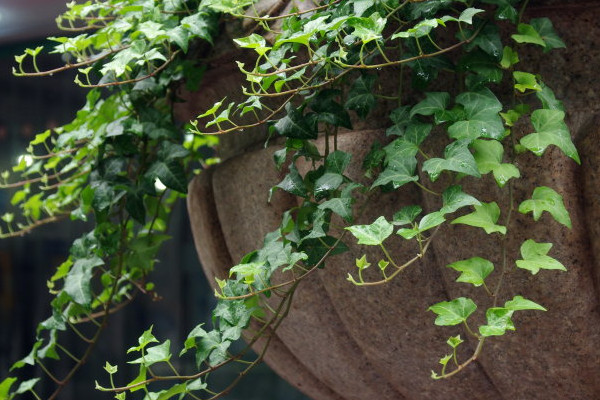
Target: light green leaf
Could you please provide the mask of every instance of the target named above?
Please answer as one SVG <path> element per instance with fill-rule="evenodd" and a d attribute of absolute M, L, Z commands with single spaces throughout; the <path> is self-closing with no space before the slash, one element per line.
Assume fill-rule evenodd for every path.
<path fill-rule="evenodd" d="M 391 40 L 398 38 L 410 38 L 408 37 L 418 38 L 429 35 L 431 31 L 439 25 L 439 20 L 434 18 L 435 19 L 425 19 L 421 21 L 414 25 L 414 27 L 410 28 L 405 31 L 399 32 L 391 36 Z"/>
<path fill-rule="evenodd" d="M 517 295 L 518 296 L 514 296 L 512 300 L 505 302 L 504 308 L 515 311 L 518 310 L 533 310 L 548 311 L 544 307 L 532 301 Z"/>
<path fill-rule="evenodd" d="M 536 76 L 530 73 L 519 71 L 514 71 L 513 76 L 516 82 L 514 87 L 522 93 L 523 93 L 527 90 L 541 91 L 542 89 L 541 85 L 538 82 Z"/>
<path fill-rule="evenodd" d="M 520 144 L 531 151 L 536 155 L 541 156 L 549 145 L 555 145 L 561 149 L 566 155 L 574 160 L 579 164 L 581 163 L 578 153 L 573 143 L 567 126 L 564 121 L 565 113 L 559 110 L 538 109 L 533 112 L 531 116 L 531 121 L 534 127 L 535 132 L 525 136 L 521 139 Z"/>
<path fill-rule="evenodd" d="M 231 268 L 229 271 L 230 278 L 233 274 L 237 274 L 237 279 L 243 279 L 244 283 L 249 285 L 255 282 L 255 277 L 261 275 L 264 268 L 265 263 L 261 261 L 262 262 L 256 262 L 239 264 Z"/>
<path fill-rule="evenodd" d="M 21 382 L 21 383 L 17 389 L 13 394 L 22 394 L 32 390 L 35 385 L 40 379 L 41 378 L 35 378 L 33 379 L 28 380 Z"/>
<path fill-rule="evenodd" d="M 485 279 L 494 269 L 493 263 L 485 259 L 478 257 L 474 257 L 469 259 L 457 261 L 446 266 L 462 273 L 456 280 L 457 282 L 470 283 L 477 287 L 483 285 Z"/>
<path fill-rule="evenodd" d="M 153 336 L 152 331 L 153 327 L 152 326 L 147 330 L 143 332 L 143 333 L 138 339 L 139 346 L 129 348 L 126 353 L 128 353 L 136 351 L 140 351 L 144 349 L 147 345 L 154 342 L 158 342 L 158 340 Z"/>
<path fill-rule="evenodd" d="M 394 214 L 392 224 L 398 226 L 409 224 L 422 212 L 422 208 L 417 205 L 409 205 L 411 206 L 406 206 L 401 209 L 396 213 Z"/>
<path fill-rule="evenodd" d="M 508 69 L 519 62 L 519 58 L 518 54 L 515 50 L 508 46 L 505 46 L 503 50 L 503 56 L 500 62 L 501 67 L 505 69 Z"/>
<path fill-rule="evenodd" d="M 521 246 L 521 253 L 522 259 L 516 261 L 517 267 L 528 270 L 534 275 L 538 273 L 540 269 L 557 270 L 566 271 L 566 268 L 557 260 L 547 255 L 552 246 L 552 243 L 538 243 L 528 238 Z"/>
<path fill-rule="evenodd" d="M 428 214 L 423 217 L 419 223 L 418 227 L 414 229 L 402 228 L 397 231 L 397 234 L 408 240 L 409 240 L 423 232 L 442 224 L 445 220 L 444 213 L 441 211 L 437 211 Z"/>
<path fill-rule="evenodd" d="M 118 366 L 114 365 L 116 366 L 111 365 L 107 360 L 104 367 L 107 373 L 111 374 L 111 375 L 117 372 L 118 372 Z"/>
<path fill-rule="evenodd" d="M 456 348 L 462 343 L 465 341 L 461 339 L 460 335 L 458 335 L 456 336 L 451 337 L 447 340 L 447 344 L 451 347 L 455 349 Z"/>
<path fill-rule="evenodd" d="M 544 109 L 556 110 L 565 111 L 562 101 L 556 99 L 553 91 L 546 85 L 542 83 L 542 90 L 537 92 L 536 91 L 536 96 L 541 102 Z"/>
<path fill-rule="evenodd" d="M 457 139 L 466 139 L 473 140 L 482 137 L 496 139 L 501 139 L 504 134 L 504 127 L 499 113 L 502 109 L 502 105 L 496 97 L 488 88 L 475 92 L 465 92 L 457 96 L 456 102 L 464 106 L 465 116 L 466 121 L 458 121 L 448 127 L 448 133 L 450 137 Z"/>
<path fill-rule="evenodd" d="M 510 36 L 518 43 L 527 43 L 536 44 L 546 48 L 546 44 L 542 38 L 533 26 L 526 24 L 520 23 L 517 28 L 518 33 Z"/>
<path fill-rule="evenodd" d="M 477 164 L 478 169 L 481 174 L 485 174 L 492 172 L 499 187 L 503 187 L 509 179 L 520 177 L 520 172 L 517 167 L 509 163 L 502 163 L 504 150 L 502 144 L 495 140 L 483 140 L 479 139 L 474 141 L 472 147 L 474 151 L 474 158 Z"/>
<path fill-rule="evenodd" d="M 505 334 L 506 330 L 515 330 L 514 324 L 511 317 L 514 311 L 501 307 L 491 307 L 486 312 L 487 325 L 483 325 L 479 326 L 479 331 L 481 335 L 486 337 L 493 336 L 500 336 Z"/>
<path fill-rule="evenodd" d="M 481 9 L 475 8 L 468 8 L 463 11 L 459 17 L 458 21 L 460 22 L 464 22 L 468 24 L 472 24 L 472 17 L 477 14 L 481 13 L 486 11 Z"/>
<path fill-rule="evenodd" d="M 144 356 L 132 361 L 127 362 L 130 364 L 141 364 L 147 367 L 160 362 L 165 362 L 169 361 L 171 357 L 170 346 L 170 340 L 166 340 L 166 341 L 159 345 L 148 348 L 146 353 Z"/>
<path fill-rule="evenodd" d="M 17 381 L 17 378 L 10 377 L 6 377 L 0 384 L 0 399 L 2 400 L 9 399 L 9 394 L 10 388 L 15 381 Z"/>
<path fill-rule="evenodd" d="M 352 17 L 348 19 L 347 24 L 352 27 L 355 28 L 353 34 L 359 38 L 365 44 L 371 41 L 382 38 L 381 34 L 387 22 L 386 18 L 381 17 L 377 11 L 366 18 Z"/>
<path fill-rule="evenodd" d="M 475 161 L 468 148 L 469 139 L 464 139 L 462 140 L 457 140 L 446 147 L 445 152 L 445 159 L 436 158 L 432 158 L 424 162 L 422 169 L 429 174 L 432 181 L 434 181 L 438 178 L 442 171 L 447 170 L 458 172 L 473 176 L 480 177 Z"/>
<path fill-rule="evenodd" d="M 443 202 L 443 206 L 440 211 L 445 214 L 454 212 L 460 208 L 471 205 L 479 205 L 481 204 L 477 199 L 472 196 L 467 194 L 462 191 L 462 187 L 458 185 L 454 185 L 449 187 L 443 192 L 442 196 Z"/>
<path fill-rule="evenodd" d="M 481 205 L 474 205 L 475 212 L 463 216 L 456 219 L 451 222 L 453 224 L 463 224 L 471 226 L 483 228 L 487 234 L 498 232 L 502 234 L 506 234 L 506 227 L 504 226 L 496 225 L 500 214 L 500 210 L 498 206 L 494 201 L 490 203 L 481 203 Z"/>
<path fill-rule="evenodd" d="M 519 206 L 519 212 L 525 214 L 529 212 L 532 212 L 534 220 L 538 221 L 544 210 L 550 213 L 556 221 L 570 228 L 572 227 L 570 216 L 564 205 L 562 196 L 552 189 L 548 187 L 543 186 L 535 188 L 531 199 L 523 201 Z"/>
<path fill-rule="evenodd" d="M 369 225 L 356 225 L 345 228 L 351 232 L 358 240 L 358 244 L 371 245 L 381 245 L 385 239 L 389 237 L 393 232 L 393 225 L 386 220 L 384 216 L 380 216 L 376 221 Z"/>
<path fill-rule="evenodd" d="M 433 312 L 438 315 L 434 323 L 439 326 L 448 326 L 457 325 L 463 322 L 466 322 L 467 318 L 476 310 L 477 306 L 470 298 L 461 297 L 450 301 L 440 302 L 429 307 L 428 310 Z"/>
<path fill-rule="evenodd" d="M 369 267 L 371 264 L 367 261 L 366 256 L 367 255 L 363 255 L 360 259 L 356 259 L 355 262 L 356 266 L 359 270 L 363 270 Z"/>

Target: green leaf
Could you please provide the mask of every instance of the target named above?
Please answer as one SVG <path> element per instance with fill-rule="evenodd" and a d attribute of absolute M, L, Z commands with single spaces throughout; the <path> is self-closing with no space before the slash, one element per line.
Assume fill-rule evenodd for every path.
<path fill-rule="evenodd" d="M 457 325 L 466 321 L 469 316 L 476 310 L 477 306 L 470 298 L 461 297 L 450 301 L 440 302 L 429 307 L 428 310 L 433 312 L 438 315 L 434 323 L 439 326 L 448 326 Z"/>
<path fill-rule="evenodd" d="M 520 23 L 517 28 L 518 33 L 510 36 L 518 43 L 527 43 L 536 44 L 546 48 L 546 44 L 540 35 L 534 27 L 528 24 Z"/>
<path fill-rule="evenodd" d="M 345 198 L 333 198 L 329 200 L 325 201 L 318 206 L 318 208 L 323 210 L 328 209 L 335 213 L 341 217 L 348 222 L 352 222 L 353 219 L 352 208 L 353 199 L 349 197 Z"/>
<path fill-rule="evenodd" d="M 292 106 L 288 103 L 286 107 L 287 115 L 276 122 L 274 127 L 280 135 L 290 138 L 303 139 L 316 139 L 318 136 L 316 126 L 309 124 L 303 114 L 303 111 Z"/>
<path fill-rule="evenodd" d="M 372 188 L 392 183 L 394 189 L 396 189 L 406 184 L 406 183 L 418 181 L 419 177 L 415 174 L 416 170 L 417 161 L 415 157 L 407 157 L 395 161 L 387 166 L 386 169 L 381 172 L 376 180 L 372 185 Z"/>
<path fill-rule="evenodd" d="M 553 49 L 558 48 L 565 48 L 566 46 L 564 42 L 560 38 L 554 29 L 552 22 L 547 18 L 535 18 L 530 21 L 531 25 L 537 32 L 541 37 L 545 44 L 544 52 L 547 52 Z"/>
<path fill-rule="evenodd" d="M 556 99 L 553 91 L 546 85 L 542 83 L 542 90 L 537 92 L 536 91 L 536 95 L 541 102 L 544 109 L 557 110 L 565 112 L 564 107 L 562 101 Z"/>
<path fill-rule="evenodd" d="M 456 349 L 460 344 L 464 342 L 465 341 L 461 339 L 460 335 L 458 335 L 456 336 L 451 337 L 447 340 L 447 344 L 454 349 Z"/>
<path fill-rule="evenodd" d="M 518 211 L 524 214 L 532 212 L 534 220 L 538 221 L 544 211 L 546 211 L 550 213 L 556 221 L 570 228 L 572 227 L 571 219 L 570 219 L 569 214 L 564 205 L 563 197 L 551 188 L 543 186 L 535 188 L 531 199 L 523 201 L 519 206 Z"/>
<path fill-rule="evenodd" d="M 498 61 L 501 59 L 503 52 L 502 40 L 501 40 L 498 26 L 494 24 L 486 24 L 469 45 L 468 48 L 472 49 L 475 45 Z M 466 31 L 470 37 L 473 33 L 473 31 Z"/>
<path fill-rule="evenodd" d="M 71 297 L 74 302 L 83 306 L 89 306 L 92 300 L 92 294 L 90 284 L 94 268 L 104 264 L 103 260 L 97 257 L 90 258 L 76 260 L 74 264 L 65 279 L 64 291 Z"/>
<path fill-rule="evenodd" d="M 365 44 L 371 41 L 381 39 L 381 34 L 387 22 L 386 18 L 381 17 L 377 11 L 366 18 L 352 17 L 347 20 L 348 25 L 354 28 L 353 34 L 361 40 Z"/>
<path fill-rule="evenodd" d="M 458 21 L 460 22 L 464 22 L 468 24 L 472 24 L 472 17 L 477 14 L 481 13 L 486 11 L 482 9 L 474 8 L 470 7 L 462 11 L 459 17 Z"/>
<path fill-rule="evenodd" d="M 485 3 L 490 4 L 494 4 L 498 6 L 495 14 L 495 18 L 499 20 L 508 20 L 516 24 L 518 16 L 518 11 L 512 6 L 519 2 L 519 0 L 481 0 Z"/>
<path fill-rule="evenodd" d="M 538 273 L 540 269 L 557 270 L 566 271 L 566 268 L 557 260 L 547 255 L 552 246 L 552 243 L 538 243 L 528 238 L 521 246 L 521 253 L 522 259 L 516 261 L 517 267 L 528 270 L 534 275 Z"/>
<path fill-rule="evenodd" d="M 542 89 L 541 85 L 537 81 L 536 76 L 530 73 L 523 72 L 519 71 L 514 71 L 513 76 L 516 82 L 514 87 L 522 93 L 523 93 L 527 90 L 541 91 Z"/>
<path fill-rule="evenodd" d="M 187 178 L 181 162 L 177 160 L 162 161 L 158 160 L 153 163 L 145 174 L 152 182 L 157 178 L 167 187 L 181 193 L 187 193 Z"/>
<path fill-rule="evenodd" d="M 465 139 L 461 140 L 457 140 L 446 147 L 444 155 L 446 159 L 432 158 L 424 162 L 422 169 L 429 174 L 431 180 L 434 181 L 438 178 L 442 171 L 447 170 L 458 172 L 473 176 L 480 177 L 475 161 L 468 148 L 469 139 Z"/>
<path fill-rule="evenodd" d="M 409 240 L 423 232 L 442 224 L 445 220 L 444 213 L 441 211 L 437 211 L 428 214 L 423 217 L 416 228 L 412 229 L 406 228 L 402 228 L 397 231 L 397 234 L 408 240 Z"/>
<path fill-rule="evenodd" d="M 308 257 L 305 261 L 305 265 L 311 267 L 320 262 L 327 252 L 331 256 L 343 253 L 349 250 L 347 246 L 342 242 L 338 242 L 335 248 L 331 249 L 337 242 L 336 238 L 329 236 L 319 238 L 304 240 L 298 249 L 306 253 Z"/>
<path fill-rule="evenodd" d="M 156 393 L 158 396 L 154 399 L 153 397 L 153 400 L 167 400 L 175 396 L 183 393 L 187 393 L 188 389 L 186 383 L 179 383 L 181 384 L 176 384 L 165 390 L 162 390 Z"/>
<path fill-rule="evenodd" d="M 491 307 L 486 312 L 487 325 L 483 325 L 479 326 L 479 331 L 481 335 L 485 337 L 494 336 L 500 336 L 505 334 L 506 330 L 515 330 L 514 324 L 511 317 L 514 311 L 501 307 Z"/>
<path fill-rule="evenodd" d="M 548 311 L 544 307 L 532 301 L 517 295 L 518 296 L 514 296 L 512 300 L 505 302 L 504 308 L 511 310 L 533 310 Z"/>
<path fill-rule="evenodd" d="M 40 378 L 35 378 L 33 379 L 28 380 L 21 382 L 21 383 L 17 389 L 13 394 L 22 394 L 27 392 L 33 389 L 33 388 L 38 381 L 40 381 Z"/>
<path fill-rule="evenodd" d="M 338 150 L 336 150 L 328 155 L 325 161 L 325 171 L 332 173 L 343 174 L 350 162 L 352 155 L 348 153 Z"/>
<path fill-rule="evenodd" d="M 466 121 L 458 121 L 448 127 L 448 133 L 450 137 L 457 139 L 466 139 L 473 140 L 482 137 L 496 139 L 501 139 L 504 135 L 504 127 L 499 113 L 502 109 L 502 105 L 496 97 L 488 88 L 475 92 L 465 92 L 457 96 L 456 102 L 464 106 L 465 116 Z"/>
<path fill-rule="evenodd" d="M 409 205 L 411 206 L 406 206 L 399 210 L 398 212 L 394 214 L 392 224 L 395 225 L 404 225 L 409 224 L 422 212 L 422 208 L 417 205 Z"/>
<path fill-rule="evenodd" d="M 358 244 L 369 245 L 381 245 L 385 239 L 387 239 L 393 232 L 393 225 L 386 220 L 384 216 L 380 216 L 376 221 L 369 225 L 356 225 L 344 228 L 350 231 L 358 240 Z"/>
<path fill-rule="evenodd" d="M 440 211 L 445 214 L 454 212 L 460 208 L 471 205 L 479 205 L 481 204 L 477 199 L 472 196 L 467 194 L 462 191 L 462 187 L 458 185 L 454 185 L 449 187 L 443 192 L 442 196 L 443 202 L 443 206 Z"/>
<path fill-rule="evenodd" d="M 316 200 L 322 199 L 335 190 L 342 184 L 344 179 L 342 175 L 338 173 L 326 172 L 320 177 L 315 181 L 314 188 L 314 195 Z"/>
<path fill-rule="evenodd" d="M 255 277 L 261 275 L 264 269 L 265 264 L 263 260 L 259 262 L 256 262 L 239 264 L 231 268 L 229 271 L 230 278 L 234 274 L 236 274 L 237 279 L 243 279 L 244 283 L 250 285 L 255 282 Z"/>
<path fill-rule="evenodd" d="M 300 197 L 307 197 L 307 190 L 303 180 L 298 171 L 293 161 L 289 166 L 289 172 L 280 183 L 279 183 L 273 188 L 279 188 L 287 192 Z M 273 190 L 271 188 L 271 193 Z"/>
<path fill-rule="evenodd" d="M 502 144 L 495 140 L 481 140 L 479 139 L 474 141 L 472 147 L 474 151 L 474 157 L 478 169 L 481 174 L 485 174 L 492 172 L 499 187 L 503 187 L 511 178 L 520 178 L 520 172 L 517 167 L 509 163 L 502 163 L 504 150 Z"/>
<path fill-rule="evenodd" d="M 128 353 L 136 351 L 140 351 L 144 349 L 147 345 L 154 342 L 158 342 L 158 340 L 153 336 L 152 331 L 153 327 L 152 326 L 147 330 L 143 332 L 143 333 L 138 339 L 139 346 L 129 348 L 126 353 Z"/>
<path fill-rule="evenodd" d="M 474 257 L 469 259 L 457 261 L 446 266 L 462 273 L 456 280 L 457 282 L 470 283 L 477 287 L 483 285 L 485 279 L 494 269 L 493 263 L 485 259 L 478 257 Z"/>
<path fill-rule="evenodd" d="M 253 49 L 260 55 L 264 55 L 272 47 L 266 46 L 266 41 L 264 37 L 255 33 L 254 33 L 246 37 L 234 39 L 233 40 L 239 47 Z"/>
<path fill-rule="evenodd" d="M 348 93 L 345 108 L 356 111 L 356 112 L 359 117 L 364 119 L 370 112 L 374 108 L 376 101 L 373 91 L 373 87 L 376 77 L 373 75 L 362 75 L 355 80 L 353 85 Z"/>
<path fill-rule="evenodd" d="M 114 365 L 116 366 L 111 365 L 107 360 L 104 367 L 107 373 L 111 374 L 111 375 L 118 372 L 118 366 Z"/>
<path fill-rule="evenodd" d="M 508 69 L 519 62 L 519 58 L 518 54 L 515 50 L 508 46 L 505 46 L 503 50 L 503 56 L 500 62 L 501 67 L 505 69 Z"/>
<path fill-rule="evenodd" d="M 483 228 L 487 234 L 498 232 L 502 234 L 506 234 L 506 227 L 504 226 L 496 225 L 500 214 L 500 210 L 498 206 L 494 201 L 490 203 L 481 203 L 481 205 L 474 205 L 475 212 L 463 216 L 456 219 L 451 222 L 453 224 L 463 224 L 471 226 Z"/>
<path fill-rule="evenodd" d="M 360 270 L 363 270 L 367 268 L 371 265 L 367 260 L 366 257 L 366 255 L 364 255 L 359 259 L 355 259 L 355 263 L 356 267 Z"/>
<path fill-rule="evenodd" d="M 445 92 L 425 92 L 426 98 L 418 103 L 411 109 L 410 114 L 410 118 L 412 118 L 416 115 L 423 115 L 428 116 L 445 110 L 448 106 L 450 101 L 450 97 L 449 93 Z"/>
<path fill-rule="evenodd" d="M 581 163 L 578 153 L 573 143 L 567 126 L 564 121 L 565 113 L 559 110 L 539 109 L 533 112 L 531 116 L 531 121 L 534 127 L 535 132 L 525 136 L 520 140 L 520 144 L 531 151 L 536 155 L 541 156 L 549 145 L 555 145 L 561 149 L 567 156 L 571 158 L 579 164 Z"/>
<path fill-rule="evenodd" d="M 9 399 L 9 395 L 10 387 L 11 387 L 13 383 L 17 381 L 17 378 L 10 377 L 6 377 L 0 384 L 0 399 L 2 400 Z"/>
<path fill-rule="evenodd" d="M 148 348 L 145 355 L 135 360 L 127 362 L 130 364 L 141 364 L 147 367 L 160 362 L 165 362 L 169 361 L 171 357 L 170 346 L 170 340 L 166 340 L 166 341 L 159 345 Z"/>

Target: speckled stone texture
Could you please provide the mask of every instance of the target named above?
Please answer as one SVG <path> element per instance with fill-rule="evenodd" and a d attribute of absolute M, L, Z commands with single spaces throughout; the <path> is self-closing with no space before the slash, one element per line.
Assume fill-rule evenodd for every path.
<path fill-rule="evenodd" d="M 346 272 L 354 271 L 354 259 L 366 252 L 371 260 L 381 257 L 375 248 L 352 246 L 350 252 L 334 257 L 324 270 L 319 270 L 298 288 L 292 310 L 276 334 L 265 359 L 276 372 L 316 400 L 435 400 L 439 399 L 526 400 L 600 400 L 600 308 L 600 184 L 600 85 L 597 78 L 599 70 L 600 2 L 536 2 L 528 17 L 549 16 L 569 48 L 553 52 L 542 61 L 533 54 L 521 56 L 522 70 L 539 72 L 565 103 L 568 122 L 583 160 L 580 167 L 552 147 L 540 158 L 526 154 L 519 164 L 522 176 L 513 189 L 516 203 L 530 197 L 534 186 L 547 185 L 562 193 L 574 227 L 569 231 L 546 214 L 535 224 L 530 216 L 516 213 L 507 245 L 508 259 L 520 258 L 519 246 L 527 238 L 555 243 L 550 254 L 567 266 L 568 272 L 541 272 L 535 276 L 524 270 L 514 269 L 503 283 L 503 298 L 521 294 L 549 308 L 547 312 L 524 311 L 513 317 L 518 331 L 487 341 L 481 357 L 456 377 L 443 381 L 432 381 L 429 376 L 439 357 L 447 353 L 446 339 L 461 330 L 433 326 L 434 314 L 425 311 L 432 303 L 464 295 L 472 297 L 478 304 L 488 304 L 481 291 L 454 282 L 457 274 L 444 266 L 448 263 L 477 255 L 489 258 L 499 268 L 501 261 L 499 235 L 482 235 L 477 229 L 459 225 L 443 226 L 425 258 L 386 286 L 359 289 L 345 281 Z M 204 269 L 209 277 L 222 276 L 247 252 L 259 246 L 264 233 L 277 228 L 282 211 L 299 201 L 279 190 L 271 203 L 267 202 L 268 189 L 283 178 L 272 166 L 271 155 L 275 148 L 231 152 L 232 158 L 198 177 L 190 185 L 188 204 L 194 237 Z M 397 193 L 385 194 L 372 201 L 358 223 L 369 223 L 380 214 L 389 217 L 405 204 L 421 204 L 426 211 L 439 208 L 439 200 L 410 186 Z M 343 133 L 339 140 L 340 148 L 355 153 L 348 175 L 360 178 L 360 162 L 375 136 L 385 141 L 382 129 Z M 505 214 L 508 206 L 504 192 L 489 189 L 495 186 L 488 175 L 482 184 L 465 178 L 462 189 L 485 202 L 497 198 Z M 390 252 L 411 258 L 417 251 L 400 238 L 390 239 Z M 212 92 L 204 94 L 220 99 L 219 82 L 211 81 Z M 467 358 L 475 343 L 467 342 L 462 356 Z M 518 136 L 531 131 L 526 125 L 514 134 Z M 439 151 L 443 142 L 428 144 Z M 235 82 L 222 82 L 230 91 Z M 498 273 L 489 277 L 493 287 Z"/>

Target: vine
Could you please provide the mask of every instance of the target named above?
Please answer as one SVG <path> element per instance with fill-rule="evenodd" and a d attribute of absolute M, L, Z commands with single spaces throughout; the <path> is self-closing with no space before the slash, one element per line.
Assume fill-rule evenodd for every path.
<path fill-rule="evenodd" d="M 107 379 L 97 381 L 96 388 L 120 399 L 139 390 L 148 400 L 187 396 L 196 399 L 220 399 L 262 359 L 274 334 L 289 312 L 297 286 L 325 266 L 330 257 L 348 250 L 345 236 L 354 237 L 358 245 L 379 247 L 382 256 L 375 261 L 360 256 L 347 280 L 357 286 L 384 285 L 420 263 L 433 242 L 442 238 L 445 226 L 459 224 L 482 230 L 499 243 L 500 267 L 478 255 L 462 260 L 448 260 L 447 267 L 459 273 L 455 281 L 481 288 L 488 300 L 481 316 L 473 299 L 464 296 L 430 305 L 438 326 L 462 326 L 462 331 L 448 338 L 449 353 L 438 360 L 442 367 L 431 375 L 435 379 L 451 378 L 477 359 L 489 340 L 515 330 L 514 312 L 546 309 L 520 294 L 509 298 L 502 285 L 514 267 L 532 272 L 567 269 L 549 254 L 553 244 L 524 240 L 518 259 L 511 259 L 506 247 L 516 213 L 530 214 L 536 222 L 545 211 L 568 229 L 572 225 L 561 195 L 548 186 L 535 187 L 529 199 L 517 199 L 513 183 L 521 177 L 517 162 L 526 151 L 541 157 L 551 144 L 579 164 L 579 158 L 564 120 L 564 107 L 538 74 L 520 69 L 519 53 L 524 46 L 536 46 L 546 51 L 564 46 L 547 17 L 524 21 L 527 0 L 323 1 L 277 13 L 275 9 L 247 0 L 112 0 L 70 4 L 57 25 L 77 36 L 49 38 L 57 44 L 52 51 L 71 61 L 56 70 L 42 71 L 35 58 L 44 48 L 29 49 L 17 59 L 16 76 L 51 75 L 71 68 L 79 72 L 76 83 L 90 89 L 85 106 L 70 125 L 38 134 L 13 170 L 16 180 L 7 171 L 1 175 L 3 189 L 16 189 L 11 202 L 20 212 L 3 214 L 2 238 L 24 234 L 36 227 L 66 217 L 94 221 L 94 229 L 74 242 L 69 256 L 50 279 L 52 316 L 38 325 L 33 351 L 12 367 L 36 366 L 56 384 L 55 399 L 89 356 L 112 314 L 122 309 L 139 294 L 155 296 L 154 284 L 148 281 L 175 201 L 186 193 L 188 179 L 218 160 L 207 156 L 220 134 L 263 127 L 271 135 L 285 138 L 284 147 L 275 152 L 275 166 L 288 172 L 270 191 L 282 190 L 301 199 L 300 205 L 284 212 L 280 226 L 265 236 L 263 247 L 250 253 L 230 269 L 230 279 L 216 281 L 217 302 L 211 330 L 199 323 L 189 334 L 178 356 L 194 353 L 197 372 L 186 375 L 174 366 L 170 340 L 160 342 L 148 328 L 130 350 L 138 375 L 132 382 L 116 384 L 117 366 L 106 364 Z M 220 21 L 246 20 L 246 35 L 234 39 L 235 45 L 254 53 L 254 65 L 237 64 L 247 81 L 242 102 L 218 101 L 184 129 L 173 117 L 176 87 L 184 82 L 194 90 L 205 67 L 196 62 L 210 58 L 210 46 L 220 33 Z M 385 144 L 375 143 L 362 163 L 364 176 L 354 177 L 347 171 L 353 156 L 338 147 L 338 133 L 369 117 L 374 110 L 383 110 L 388 118 Z M 424 215 L 420 205 L 403 206 L 392 216 L 381 215 L 370 224 L 353 224 L 374 197 L 413 184 L 441 207 Z M 483 201 L 464 191 L 463 184 L 491 173 L 502 197 Z M 240 365 L 240 375 L 226 388 L 209 388 L 206 377 L 228 363 Z M 0 383 L 0 400 L 35 391 L 39 377 L 23 381 L 11 392 L 17 378 L 9 377 Z M 60 344 L 61 333 L 71 329 L 88 347 L 80 357 Z M 64 377 L 56 377 L 46 362 L 59 359 L 62 354 L 73 365 Z M 414 254 L 394 254 L 386 244 L 394 240 L 414 243 Z M 464 332 L 477 343 L 470 357 L 461 358 L 457 350 L 464 340 L 459 333 Z M 440 76 L 455 76 L 449 91 L 428 91 Z M 249 345 L 237 354 L 231 354 L 230 345 L 243 337 Z M 394 77 L 395 86 L 377 81 L 387 74 Z M 278 284 L 271 282 L 276 270 L 286 278 Z M 303 175 L 298 165 L 306 159 L 311 168 Z M 313 141 L 324 137 L 325 149 L 321 152 Z M 377 274 L 364 274 L 373 261 L 377 266 Z M 259 349 L 257 358 L 249 359 L 249 348 Z M 502 216 L 499 204 L 509 205 Z M 495 274 L 495 286 L 487 278 Z"/>

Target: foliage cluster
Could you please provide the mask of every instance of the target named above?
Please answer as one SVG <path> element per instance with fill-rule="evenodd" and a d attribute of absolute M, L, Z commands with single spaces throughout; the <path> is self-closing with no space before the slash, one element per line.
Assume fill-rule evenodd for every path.
<path fill-rule="evenodd" d="M 308 4 L 274 16 L 250 0 L 90 0 L 82 4 L 70 3 L 57 24 L 74 35 L 49 38 L 55 43 L 51 52 L 64 56 L 65 67 L 45 72 L 35 63 L 41 47 L 16 57 L 15 75 L 51 75 L 67 69 L 78 70 L 77 84 L 90 88 L 87 102 L 70 125 L 38 134 L 11 173 L 2 173 L 2 187 L 16 190 L 11 201 L 19 212 L 3 214 L 3 237 L 21 235 L 42 224 L 65 218 L 93 221 L 94 229 L 74 241 L 69 256 L 47 283 L 54 296 L 51 316 L 38 325 L 35 346 L 12 370 L 34 364 L 56 384 L 54 399 L 86 360 L 111 316 L 141 294 L 154 294 L 154 285 L 148 279 L 163 241 L 173 202 L 185 195 L 190 177 L 216 161 L 209 149 L 218 143 L 215 135 L 259 127 L 285 139 L 285 146 L 275 153 L 275 166 L 288 172 L 273 188 L 302 198 L 301 205 L 285 212 L 280 226 L 265 236 L 263 247 L 246 255 L 231 271 L 230 280 L 218 281 L 217 302 L 210 329 L 199 322 L 182 345 L 178 356 L 194 356 L 197 370 L 187 375 L 174 366 L 170 340 L 159 341 L 149 328 L 128 351 L 139 370 L 134 381 L 117 385 L 113 378 L 119 368 L 106 363 L 109 381 L 95 386 L 121 400 L 129 395 L 152 400 L 184 397 L 217 399 L 231 388 L 208 388 L 207 375 L 225 364 L 240 363 L 240 378 L 262 359 L 274 331 L 288 314 L 296 287 L 325 264 L 325 259 L 348 249 L 344 241 L 381 248 L 380 260 L 356 259 L 356 272 L 347 276 L 349 283 L 360 286 L 385 284 L 421 260 L 443 224 L 463 224 L 506 239 L 515 213 L 531 214 L 536 222 L 545 211 L 568 229 L 572 225 L 561 195 L 549 187 L 538 187 L 517 206 L 512 187 L 521 176 L 516 160 L 527 151 L 541 157 L 549 146 L 556 146 L 579 164 L 579 158 L 565 123 L 563 106 L 537 73 L 520 68 L 519 55 L 525 46 L 547 51 L 564 46 L 547 18 L 523 20 L 528 0 L 332 0 Z M 431 376 L 436 379 L 452 377 L 476 359 L 486 341 L 516 329 L 512 317 L 520 311 L 546 309 L 521 295 L 506 298 L 501 285 L 512 266 L 535 273 L 566 268 L 549 254 L 553 245 L 528 239 L 522 243 L 520 258 L 497 265 L 480 256 L 447 262 L 460 283 L 480 287 L 490 298 L 481 317 L 472 298 L 460 297 L 430 305 L 437 326 L 462 326 L 477 344 L 470 358 L 460 359 L 456 350 L 464 341 L 459 334 L 448 338 L 449 353 L 440 359 L 441 368 Z M 221 100 L 185 127 L 172 116 L 177 87 L 184 82 L 193 91 L 206 67 L 201 60 L 231 20 L 250 20 L 250 30 L 234 39 L 236 45 L 254 54 L 255 65 L 237 64 L 247 81 L 242 102 Z M 353 155 L 338 148 L 337 134 L 378 109 L 386 110 L 388 143 L 375 143 L 362 163 L 369 186 L 347 176 Z M 365 225 L 353 224 L 371 197 L 412 184 L 441 199 L 441 209 L 425 214 L 419 205 L 410 205 Z M 511 206 L 502 217 L 498 199 L 481 200 L 462 190 L 461 181 L 480 179 L 489 173 Z M 35 390 L 36 377 L 13 386 L 17 379 L 10 376 L 0 383 L 0 400 Z M 76 355 L 59 343 L 62 331 L 74 330 L 88 346 L 84 354 Z M 412 240 L 419 252 L 407 260 L 387 249 L 386 240 Z M 249 344 L 261 349 L 255 359 L 245 359 L 247 350 L 231 355 L 230 345 L 244 335 Z M 440 154 L 426 154 L 426 143 L 444 134 L 448 143 Z M 457 82 L 450 91 L 429 91 L 429 87 L 451 75 Z M 72 367 L 64 377 L 55 376 L 49 363 L 70 362 Z M 383 92 L 380 77 L 395 75 L 398 86 Z M 381 279 L 368 281 L 362 273 L 375 262 Z M 270 279 L 277 270 L 292 278 L 275 286 Z M 305 158 L 313 167 L 303 176 L 296 164 Z M 449 185 L 437 193 L 432 186 L 442 175 Z M 313 141 L 324 136 L 325 150 L 321 153 Z M 528 123 L 534 127 L 522 136 L 516 128 Z M 339 223 L 346 225 L 339 235 L 330 228 Z M 492 273 L 498 276 L 492 288 L 486 280 Z"/>

